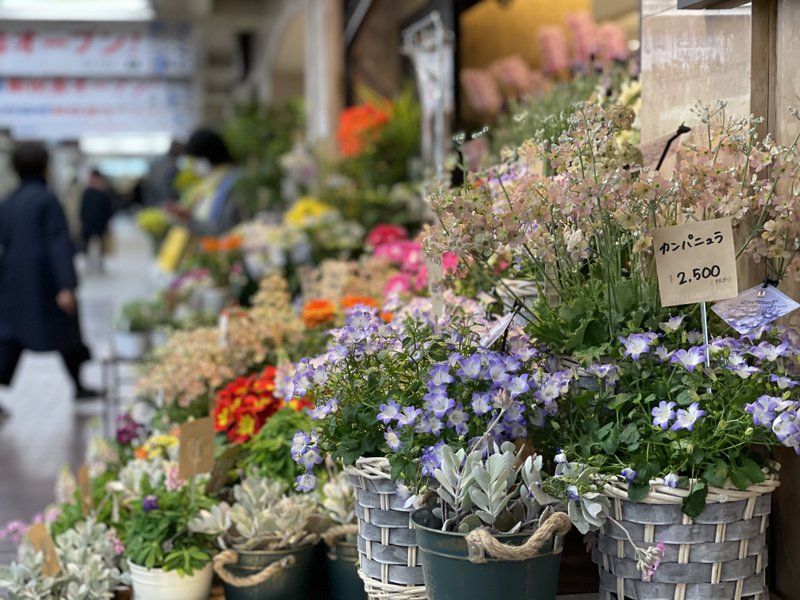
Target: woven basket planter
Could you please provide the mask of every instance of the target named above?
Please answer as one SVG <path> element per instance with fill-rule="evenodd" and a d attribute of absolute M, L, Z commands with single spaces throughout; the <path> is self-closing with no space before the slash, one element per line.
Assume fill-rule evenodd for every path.
<path fill-rule="evenodd" d="M 388 460 L 384 458 L 361 458 L 351 467 L 345 468 L 356 491 L 356 512 L 359 528 L 358 546 L 359 556 L 359 574 L 363 581 L 368 597 L 372 600 L 423 600 L 427 598 L 416 539 L 416 533 L 411 526 L 410 515 L 414 507 L 404 508 L 404 500 L 397 496 L 395 482 L 391 480 Z"/>
<path fill-rule="evenodd" d="M 611 520 L 601 531 L 593 557 L 599 568 L 601 599 L 672 600 L 767 600 L 765 573 L 768 561 L 766 539 L 772 493 L 779 484 L 776 476 L 743 491 L 732 487 L 718 488 L 709 487 L 706 510 L 693 521 L 681 512 L 681 502 L 689 491 L 653 484 L 650 493 L 641 503 L 627 501 L 627 486 L 621 482 L 608 485 L 605 492 L 611 498 L 611 514 L 625 529 L 637 546 L 648 547 L 662 541 L 666 551 L 660 565 L 649 582 L 637 568 L 634 550 L 623 530 Z"/>

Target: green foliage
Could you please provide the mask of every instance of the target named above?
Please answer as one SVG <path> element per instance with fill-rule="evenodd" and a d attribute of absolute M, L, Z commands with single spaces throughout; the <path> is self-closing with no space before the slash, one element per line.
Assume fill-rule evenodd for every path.
<path fill-rule="evenodd" d="M 174 570 L 183 575 L 192 575 L 195 571 L 204 567 L 209 561 L 214 551 L 214 537 L 207 534 L 190 531 L 188 527 L 189 521 L 196 516 L 199 510 L 211 508 L 215 503 L 203 493 L 200 485 L 193 490 L 193 484 L 188 484 L 175 491 L 169 491 L 163 487 L 153 489 L 146 479 L 143 483 L 143 497 L 154 496 L 158 506 L 146 513 L 141 499 L 131 509 L 130 515 L 126 523 L 126 555 L 134 564 L 148 568 L 161 568 L 168 571 Z"/>
<path fill-rule="evenodd" d="M 110 527 L 119 527 L 119 524 L 112 523 L 113 506 L 107 490 L 107 484 L 115 479 L 116 475 L 113 471 L 108 471 L 91 480 L 93 500 L 93 505 L 95 509 L 93 517 L 96 522 L 104 524 Z M 76 489 L 70 502 L 59 506 L 59 516 L 50 526 L 51 533 L 55 539 L 63 533 L 74 529 L 77 524 L 85 520 L 82 508 L 80 492 Z"/>
<path fill-rule="evenodd" d="M 284 174 L 279 159 L 290 151 L 303 126 L 303 109 L 301 101 L 295 101 L 279 107 L 266 107 L 255 104 L 239 107 L 232 118 L 224 126 L 224 136 L 236 160 L 241 166 L 241 172 L 235 188 L 236 197 L 248 215 L 254 215 L 261 211 L 272 210 L 280 210 L 284 208 L 281 196 L 281 182 Z"/>
<path fill-rule="evenodd" d="M 152 330 L 158 319 L 158 312 L 153 303 L 146 301 L 133 301 L 125 303 L 121 308 L 117 320 L 117 327 L 120 331 L 135 332 L 143 333 Z"/>
<path fill-rule="evenodd" d="M 282 482 L 288 485 L 293 485 L 296 477 L 302 474 L 304 470 L 292 460 L 291 451 L 292 439 L 296 431 L 303 431 L 308 432 L 311 428 L 311 422 L 309 416 L 292 408 L 287 407 L 279 411 L 269 418 L 258 434 L 245 444 L 246 455 L 242 462 L 243 468 L 249 472 L 254 472 L 268 479 Z"/>

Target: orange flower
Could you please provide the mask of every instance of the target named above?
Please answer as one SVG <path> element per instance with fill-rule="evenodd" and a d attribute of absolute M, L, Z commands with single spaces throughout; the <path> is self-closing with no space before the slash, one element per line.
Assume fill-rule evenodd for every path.
<path fill-rule="evenodd" d="M 350 158 L 357 156 L 363 152 L 368 144 L 375 136 L 381 127 L 389 121 L 390 104 L 386 103 L 383 107 L 368 103 L 347 108 L 341 113 L 337 137 L 340 151 L 343 157 Z"/>
<path fill-rule="evenodd" d="M 378 303 L 374 298 L 363 296 L 346 296 L 341 299 L 340 305 L 343 310 L 348 310 L 353 308 L 358 305 L 362 305 L 373 308 L 378 308 Z"/>
<path fill-rule="evenodd" d="M 148 455 L 148 452 L 146 448 L 142 446 L 138 447 L 134 450 L 134 455 L 136 459 L 143 459 L 141 460 L 147 459 Z"/>
<path fill-rule="evenodd" d="M 384 311 L 380 313 L 380 317 L 385 323 L 389 323 L 392 322 L 393 318 L 393 312 Z"/>
<path fill-rule="evenodd" d="M 208 237 L 202 237 L 199 241 L 200 246 L 203 252 L 208 253 L 214 253 L 218 251 L 220 247 L 218 238 Z"/>
<path fill-rule="evenodd" d="M 224 252 L 230 252 L 234 251 L 238 249 L 242 246 L 242 238 L 237 235 L 229 235 L 218 240 L 218 247 L 219 251 Z"/>
<path fill-rule="evenodd" d="M 302 319 L 307 328 L 312 328 L 327 322 L 334 318 L 335 312 L 335 305 L 328 300 L 322 299 L 317 299 L 307 302 L 302 311 Z"/>

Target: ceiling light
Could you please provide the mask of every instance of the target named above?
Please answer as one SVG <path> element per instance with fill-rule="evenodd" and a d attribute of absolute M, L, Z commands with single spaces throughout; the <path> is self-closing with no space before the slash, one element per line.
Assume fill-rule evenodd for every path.
<path fill-rule="evenodd" d="M 149 0 L 82 0 L 0 0 L 0 20 L 11 20 L 78 21 L 150 21 L 156 16 Z"/>

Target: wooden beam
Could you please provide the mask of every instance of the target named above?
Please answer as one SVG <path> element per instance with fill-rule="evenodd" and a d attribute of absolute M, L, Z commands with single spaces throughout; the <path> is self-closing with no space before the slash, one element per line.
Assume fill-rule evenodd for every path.
<path fill-rule="evenodd" d="M 757 116 L 763 117 L 764 121 L 759 128 L 759 135 L 762 137 L 769 133 L 775 134 L 775 106 L 777 46 L 777 0 L 762 0 L 752 4 L 751 38 L 751 71 L 750 112 Z"/>
<path fill-rule="evenodd" d="M 678 0 L 678 9 L 688 9 L 692 10 L 701 9 L 719 9 L 732 8 L 746 4 L 751 0 Z"/>

